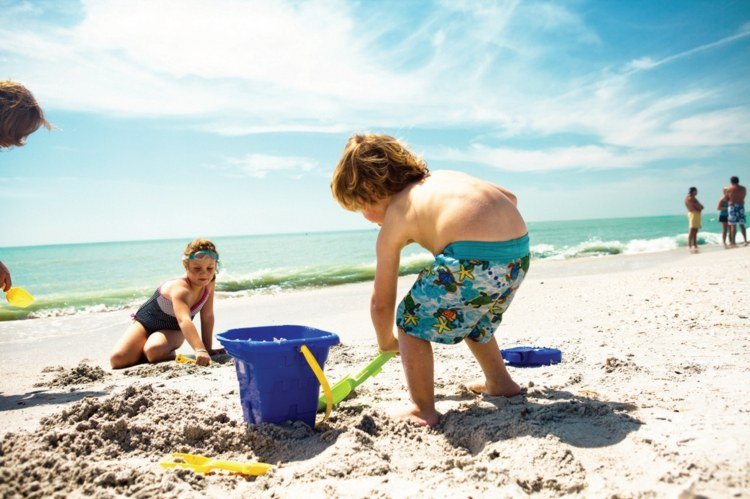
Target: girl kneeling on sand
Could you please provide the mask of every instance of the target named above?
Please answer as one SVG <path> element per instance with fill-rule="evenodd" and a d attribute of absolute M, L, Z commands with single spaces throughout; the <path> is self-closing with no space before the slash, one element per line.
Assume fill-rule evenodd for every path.
<path fill-rule="evenodd" d="M 182 258 L 186 272 L 185 276 L 167 281 L 160 286 L 149 300 L 142 305 L 133 316 L 133 322 L 116 345 L 110 358 L 112 368 L 117 369 L 131 366 L 140 362 L 144 358 L 151 363 L 174 359 L 176 351 L 186 340 L 196 353 L 196 363 L 204 367 L 210 363 L 210 354 L 219 352 L 210 349 L 212 345 L 214 321 L 214 302 L 215 280 L 219 258 L 215 245 L 206 239 L 196 239 L 187 245 Z M 192 318 L 199 312 L 201 317 L 201 335 L 199 335 Z"/>

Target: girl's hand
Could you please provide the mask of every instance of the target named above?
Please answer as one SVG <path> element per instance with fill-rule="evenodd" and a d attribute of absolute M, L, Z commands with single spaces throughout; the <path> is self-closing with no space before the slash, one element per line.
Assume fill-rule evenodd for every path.
<path fill-rule="evenodd" d="M 211 363 L 211 359 L 207 351 L 201 350 L 197 351 L 196 352 L 196 364 L 200 366 L 207 366 Z"/>

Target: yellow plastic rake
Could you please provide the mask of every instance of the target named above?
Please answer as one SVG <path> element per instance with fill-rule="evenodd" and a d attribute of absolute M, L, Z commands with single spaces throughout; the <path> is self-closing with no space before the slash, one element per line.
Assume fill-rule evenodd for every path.
<path fill-rule="evenodd" d="M 245 462 L 215 459 L 199 455 L 183 453 L 172 453 L 166 457 L 159 464 L 164 468 L 173 468 L 178 467 L 192 470 L 197 473 L 204 474 L 210 472 L 215 469 L 228 471 L 237 474 L 257 476 L 265 473 L 273 467 L 270 464 L 257 462 Z"/>

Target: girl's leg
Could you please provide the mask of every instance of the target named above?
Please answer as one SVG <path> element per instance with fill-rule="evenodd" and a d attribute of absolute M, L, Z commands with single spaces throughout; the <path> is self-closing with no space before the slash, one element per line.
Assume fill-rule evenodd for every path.
<path fill-rule="evenodd" d="M 414 405 L 408 409 L 398 414 L 398 416 L 421 425 L 433 426 L 438 423 L 439 415 L 435 408 L 434 389 L 434 365 L 432 347 L 430 342 L 399 331 L 399 350 L 410 395 Z"/>
<path fill-rule="evenodd" d="M 514 396 L 521 392 L 521 387 L 513 381 L 504 364 L 499 347 L 494 336 L 487 343 L 481 344 L 467 338 L 465 342 L 483 370 L 485 377 L 484 381 L 479 380 L 466 385 L 469 390 L 476 393 L 481 393 L 493 396 Z"/>
<path fill-rule="evenodd" d="M 143 355 L 143 349 L 148 338 L 148 334 L 143 325 L 134 320 L 114 348 L 110 357 L 110 363 L 113 369 L 119 369 L 131 366 L 137 364 L 141 359 Z"/>
<path fill-rule="evenodd" d="M 725 248 L 727 247 L 727 246 L 728 224 L 726 222 L 722 222 L 722 241 Z"/>
<path fill-rule="evenodd" d="M 184 337 L 181 331 L 177 330 L 157 331 L 150 335 L 143 348 L 143 352 L 149 363 L 155 363 L 168 360 L 173 360 L 175 357 L 175 351 L 184 343 Z"/>

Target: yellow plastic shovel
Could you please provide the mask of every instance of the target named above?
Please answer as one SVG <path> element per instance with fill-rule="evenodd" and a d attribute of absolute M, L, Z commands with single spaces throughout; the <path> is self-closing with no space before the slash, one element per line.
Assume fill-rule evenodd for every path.
<path fill-rule="evenodd" d="M 395 356 L 395 352 L 382 352 L 371 362 L 357 374 L 346 375 L 344 378 L 331 387 L 332 397 L 332 405 L 335 406 L 348 397 L 351 392 L 369 378 L 375 376 L 380 372 L 383 365 L 390 359 Z M 325 396 L 321 395 L 318 402 L 318 413 L 326 408 L 326 401 Z"/>
<path fill-rule="evenodd" d="M 254 462 L 243 462 L 215 459 L 199 455 L 183 453 L 172 453 L 166 457 L 159 464 L 164 468 L 170 468 L 179 467 L 193 470 L 197 473 L 204 474 L 214 469 L 220 469 L 244 475 L 251 475 L 255 476 L 264 474 L 274 466 L 266 463 Z"/>
<path fill-rule="evenodd" d="M 194 355 L 187 355 L 179 353 L 176 355 L 175 362 L 178 363 L 187 363 L 196 364 L 196 360 Z"/>
<path fill-rule="evenodd" d="M 20 287 L 13 287 L 7 291 L 6 296 L 7 301 L 13 306 L 23 308 L 27 307 L 32 304 L 35 300 L 33 296 L 24 289 Z"/>

